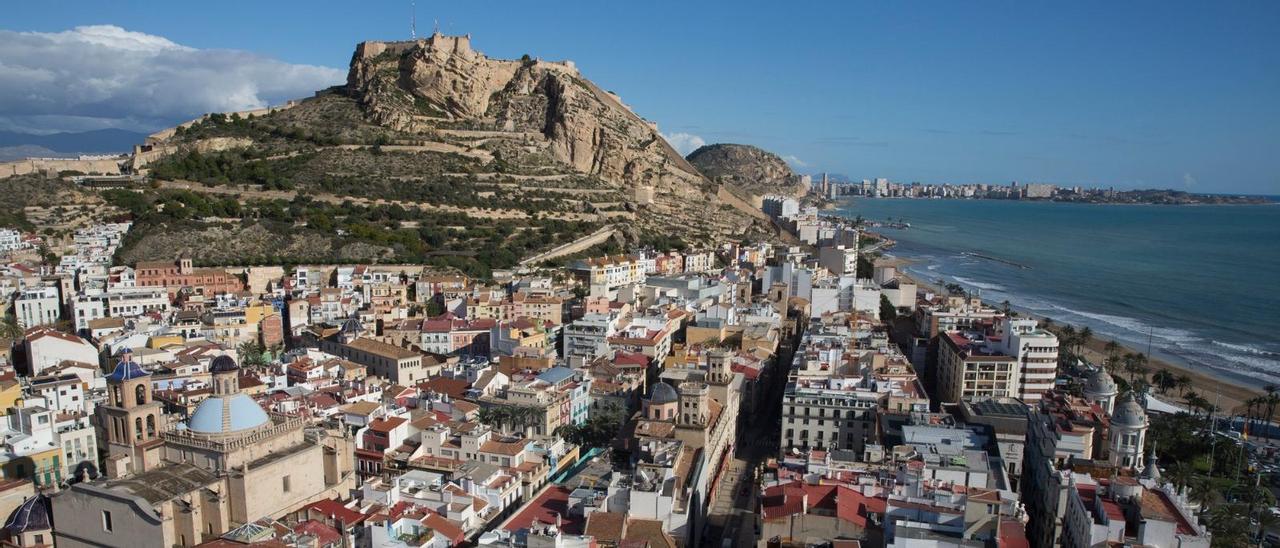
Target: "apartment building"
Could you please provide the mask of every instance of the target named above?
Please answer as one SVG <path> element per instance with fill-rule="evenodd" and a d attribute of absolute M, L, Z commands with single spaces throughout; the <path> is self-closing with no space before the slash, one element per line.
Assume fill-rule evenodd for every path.
<path fill-rule="evenodd" d="M 941 402 L 950 404 L 981 399 L 1015 397 L 1019 395 L 1021 373 L 1017 359 L 989 347 L 985 341 L 969 339 L 964 333 L 952 331 L 940 336 L 937 370 L 937 396 Z"/>

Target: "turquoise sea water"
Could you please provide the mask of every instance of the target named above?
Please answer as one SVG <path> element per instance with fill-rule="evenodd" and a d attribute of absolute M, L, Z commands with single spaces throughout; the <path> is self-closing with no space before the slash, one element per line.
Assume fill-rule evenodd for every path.
<path fill-rule="evenodd" d="M 1280 206 L 1179 206 L 1103 205 L 977 200 L 872 199 L 843 202 L 836 212 L 849 217 L 860 215 L 869 220 L 904 219 L 912 225 L 907 230 L 874 229 L 899 242 L 888 254 L 915 261 L 906 270 L 923 280 L 959 283 L 993 303 L 1009 300 L 1013 306 L 1063 322 L 1089 326 L 1097 333 L 1145 350 L 1149 339 L 1154 354 L 1255 384 L 1280 383 Z"/>

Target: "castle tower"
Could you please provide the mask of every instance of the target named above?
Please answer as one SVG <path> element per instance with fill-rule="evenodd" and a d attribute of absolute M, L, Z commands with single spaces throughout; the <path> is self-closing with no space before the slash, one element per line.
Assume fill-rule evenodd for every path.
<path fill-rule="evenodd" d="M 1112 465 L 1141 471 L 1144 467 L 1145 450 L 1145 435 L 1150 424 L 1144 410 L 1131 391 L 1121 398 L 1115 407 L 1115 411 L 1111 418 L 1109 437 L 1110 461 Z"/>
<path fill-rule="evenodd" d="M 164 430 L 163 404 L 153 400 L 149 374 L 134 360 L 131 349 L 125 347 L 121 352 L 120 360 L 112 372 L 106 378 L 108 385 L 108 399 L 106 403 L 97 407 L 98 425 L 104 432 L 108 453 L 104 471 L 110 477 L 118 477 L 147 470 L 160 464 L 160 435 Z"/>
<path fill-rule="evenodd" d="M 681 384 L 679 388 L 679 406 L 678 413 L 680 426 L 706 426 L 708 422 L 708 386 L 703 383 L 688 381 Z"/>

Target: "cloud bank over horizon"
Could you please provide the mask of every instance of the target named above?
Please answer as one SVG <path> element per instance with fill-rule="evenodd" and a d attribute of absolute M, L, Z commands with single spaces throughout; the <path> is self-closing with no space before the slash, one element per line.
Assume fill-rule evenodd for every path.
<path fill-rule="evenodd" d="M 705 140 L 700 136 L 684 132 L 675 132 L 670 134 L 664 133 L 661 134 L 675 150 L 685 157 L 699 148 L 707 144 Z"/>
<path fill-rule="evenodd" d="M 115 25 L 94 25 L 58 32 L 21 32 L 0 29 L 0 125 L 0 130 L 40 133 L 116 128 L 140 131 L 155 130 L 205 113 L 259 108 L 284 102 L 345 81 L 345 71 L 329 67 L 289 63 L 244 51 L 192 48 L 155 35 L 131 31 Z"/>

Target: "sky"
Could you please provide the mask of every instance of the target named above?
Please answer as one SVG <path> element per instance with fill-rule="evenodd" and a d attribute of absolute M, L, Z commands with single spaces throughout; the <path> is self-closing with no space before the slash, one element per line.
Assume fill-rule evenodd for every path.
<path fill-rule="evenodd" d="M 417 1 L 417 32 L 470 33 L 474 48 L 498 58 L 572 59 L 587 77 L 619 95 L 685 153 L 702 143 L 732 142 L 756 145 L 781 155 L 800 173 L 840 173 L 856 179 L 885 177 L 904 182 L 1046 182 L 1122 188 L 1171 188 L 1195 191 L 1280 195 L 1280 2 L 929 2 L 435 2 Z M 0 21 L 0 130 L 43 132 L 113 127 L 148 131 L 210 111 L 274 104 L 341 82 L 356 42 L 409 38 L 410 1 L 332 2 L 51 2 L 7 5 Z"/>

